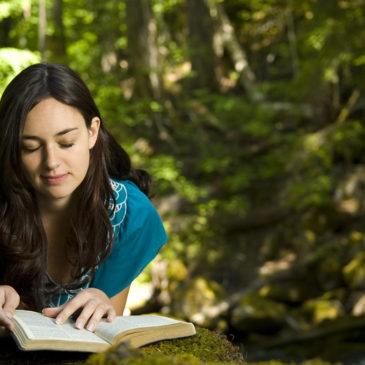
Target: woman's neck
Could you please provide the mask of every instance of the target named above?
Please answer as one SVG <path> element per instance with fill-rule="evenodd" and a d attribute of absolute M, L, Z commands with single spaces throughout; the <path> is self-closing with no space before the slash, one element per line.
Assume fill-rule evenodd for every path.
<path fill-rule="evenodd" d="M 59 199 L 49 199 L 42 196 L 37 196 L 37 200 L 38 206 L 41 216 L 60 216 L 58 217 L 66 216 L 70 217 L 74 209 L 75 203 L 75 198 Z"/>
<path fill-rule="evenodd" d="M 38 199 L 38 204 L 40 215 L 47 237 L 49 243 L 53 241 L 58 236 L 66 236 L 70 226 L 72 216 L 74 213 L 74 204 L 70 201 L 67 202 L 54 200 L 50 201 L 48 200 Z"/>

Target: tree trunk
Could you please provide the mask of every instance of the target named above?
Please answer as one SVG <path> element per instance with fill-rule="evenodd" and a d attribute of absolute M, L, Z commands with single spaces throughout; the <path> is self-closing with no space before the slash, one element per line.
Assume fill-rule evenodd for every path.
<path fill-rule="evenodd" d="M 297 47 L 296 36 L 294 20 L 293 11 L 293 5 L 291 0 L 290 5 L 291 6 L 287 9 L 286 14 L 287 28 L 289 45 L 291 54 L 292 64 L 293 76 L 297 76 L 297 75 L 299 71 L 299 57 Z"/>
<path fill-rule="evenodd" d="M 206 88 L 212 91 L 218 90 L 218 84 L 215 71 L 215 55 L 213 47 L 214 30 L 209 8 L 204 0 L 187 0 L 186 3 L 188 35 L 188 40 L 189 44 L 191 65 L 193 74 L 192 83 L 192 88 Z"/>
<path fill-rule="evenodd" d="M 130 69 L 135 81 L 134 93 L 136 97 L 161 99 L 161 82 L 158 70 L 158 53 L 156 43 L 156 23 L 152 13 L 151 4 L 151 0 L 126 0 L 127 27 L 128 49 L 129 55 Z"/>
<path fill-rule="evenodd" d="M 39 14 L 38 35 L 38 45 L 39 51 L 41 54 L 42 63 L 46 61 L 46 5 L 45 0 L 39 0 Z"/>
<path fill-rule="evenodd" d="M 66 51 L 66 42 L 64 30 L 63 17 L 63 0 L 54 0 L 53 4 L 52 15 L 53 20 L 55 28 L 55 31 L 53 35 L 49 40 L 49 47 L 52 51 L 54 58 L 58 61 L 64 62 L 67 58 Z"/>
<path fill-rule="evenodd" d="M 5 47 L 11 47 L 12 45 L 12 41 L 10 37 L 10 32 L 14 26 L 14 23 L 13 18 L 9 17 L 1 20 L 0 25 L 0 43 L 2 48 Z"/>
<path fill-rule="evenodd" d="M 245 51 L 239 43 L 236 37 L 234 29 L 221 4 L 211 0 L 204 0 L 209 8 L 214 20 L 216 24 L 217 31 L 225 48 L 226 48 L 231 58 L 234 65 L 235 71 L 239 73 L 241 85 L 244 87 L 249 97 L 253 101 L 259 101 L 263 99 L 263 96 L 257 88 L 255 75 L 249 65 Z"/>

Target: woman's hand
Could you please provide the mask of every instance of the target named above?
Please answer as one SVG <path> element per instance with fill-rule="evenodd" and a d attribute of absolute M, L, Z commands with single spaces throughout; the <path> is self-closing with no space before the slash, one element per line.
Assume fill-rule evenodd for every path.
<path fill-rule="evenodd" d="M 20 298 L 18 294 L 15 289 L 10 286 L 6 285 L 0 285 L 0 326 L 4 327 L 1 331 L 2 334 L 6 332 L 6 329 L 11 331 L 14 329 L 14 325 L 11 320 L 14 314 L 16 309 L 19 305 L 20 301 Z"/>
<path fill-rule="evenodd" d="M 101 318 L 106 316 L 108 322 L 113 321 L 116 315 L 115 310 L 110 300 L 104 292 L 95 288 L 88 288 L 81 291 L 73 298 L 62 306 L 51 308 L 46 308 L 42 311 L 45 316 L 54 318 L 56 317 L 56 324 L 62 324 L 71 316 L 80 311 L 76 320 L 75 327 L 79 329 L 86 327 L 87 330 L 94 332 Z"/>

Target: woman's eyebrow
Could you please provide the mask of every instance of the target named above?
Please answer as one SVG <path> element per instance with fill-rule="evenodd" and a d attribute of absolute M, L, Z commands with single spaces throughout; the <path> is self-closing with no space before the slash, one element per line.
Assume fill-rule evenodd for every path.
<path fill-rule="evenodd" d="M 55 134 L 54 137 L 61 136 L 66 134 L 70 132 L 79 129 L 76 127 L 74 128 L 69 128 L 61 131 Z M 23 135 L 22 138 L 23 139 L 40 140 L 41 138 L 37 136 L 31 135 Z"/>

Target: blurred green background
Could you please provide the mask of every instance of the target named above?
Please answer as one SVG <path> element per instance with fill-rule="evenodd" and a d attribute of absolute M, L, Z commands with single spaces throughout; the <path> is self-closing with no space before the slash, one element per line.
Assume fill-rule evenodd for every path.
<path fill-rule="evenodd" d="M 157 311 L 178 316 L 231 335 L 250 361 L 275 358 L 297 361 L 313 358 L 354 363 L 364 357 L 365 269 L 365 164 L 364 124 L 365 0 L 89 0 L 0 0 L 0 94 L 15 74 L 30 64 L 41 61 L 65 63 L 77 71 L 90 88 L 108 127 L 130 154 L 136 166 L 148 169 L 154 177 L 154 202 L 164 220 L 170 239 L 157 261 L 141 276 L 133 287 L 128 308 L 134 313 Z"/>

